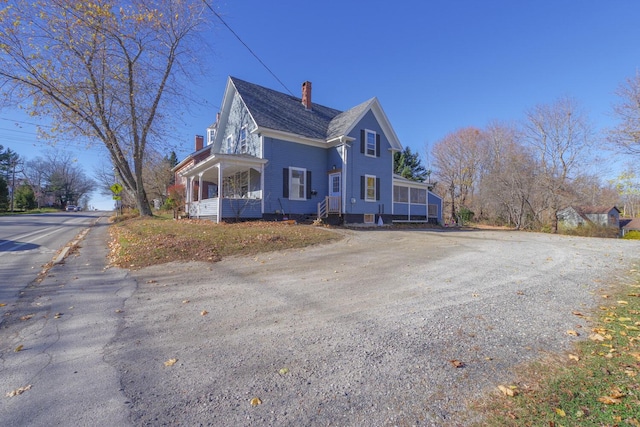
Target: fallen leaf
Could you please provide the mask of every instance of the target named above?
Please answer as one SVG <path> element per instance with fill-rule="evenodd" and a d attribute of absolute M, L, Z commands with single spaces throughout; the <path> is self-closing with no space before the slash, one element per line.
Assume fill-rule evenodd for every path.
<path fill-rule="evenodd" d="M 263 402 L 257 397 L 255 397 L 250 400 L 251 407 L 252 406 L 256 406 L 261 404 Z"/>
<path fill-rule="evenodd" d="M 279 371 L 279 373 L 280 375 L 284 375 L 288 373 L 289 371 L 289 369 L 287 368 L 281 368 Z"/>
<path fill-rule="evenodd" d="M 450 363 L 456 368 L 461 368 L 465 366 L 465 365 L 462 361 L 455 359 L 451 360 L 450 359 Z"/>
<path fill-rule="evenodd" d="M 191 301 L 189 300 L 183 300 L 182 303 L 185 304 L 189 303 Z"/>
<path fill-rule="evenodd" d="M 23 350 L 23 346 L 22 344 L 18 346 L 14 349 L 14 352 L 19 352 Z"/>
<path fill-rule="evenodd" d="M 578 361 L 580 360 L 579 356 L 573 354 L 569 354 L 569 359 L 573 360 Z"/>
<path fill-rule="evenodd" d="M 115 312 L 117 313 L 121 313 L 124 311 L 120 309 L 116 309 Z"/>
<path fill-rule="evenodd" d="M 599 400 L 600 402 L 608 405 L 612 405 L 621 403 L 623 401 L 619 398 L 613 398 L 609 396 L 603 396 L 598 398 L 598 402 Z"/>
<path fill-rule="evenodd" d="M 35 315 L 33 314 L 30 314 L 22 316 L 20 318 L 21 321 L 25 321 L 30 319 Z"/>
<path fill-rule="evenodd" d="M 28 390 L 32 387 L 31 385 L 27 385 L 22 387 L 21 387 L 12 391 L 7 393 L 6 396 L 9 397 L 13 397 L 21 394 Z"/>
<path fill-rule="evenodd" d="M 614 398 L 621 398 L 626 396 L 626 394 L 622 392 L 622 391 L 620 388 L 616 387 L 611 390 L 611 393 L 609 397 Z"/>
<path fill-rule="evenodd" d="M 6 303 L 0 303 L 0 307 L 3 307 L 7 305 Z"/>
<path fill-rule="evenodd" d="M 173 358 L 164 362 L 164 366 L 169 367 L 169 366 L 173 366 L 178 360 L 177 358 Z"/>
<path fill-rule="evenodd" d="M 584 317 L 584 315 L 580 312 L 576 311 L 572 311 L 572 314 L 580 317 Z"/>
<path fill-rule="evenodd" d="M 628 305 L 628 301 L 620 300 L 616 302 L 619 304 L 622 305 Z"/>
<path fill-rule="evenodd" d="M 480 295 L 476 293 L 474 293 L 473 292 L 472 297 L 477 297 Z"/>
<path fill-rule="evenodd" d="M 577 331 L 573 330 L 567 330 L 567 334 L 570 335 L 575 336 L 579 336 L 579 333 Z"/>
<path fill-rule="evenodd" d="M 593 341 L 596 341 L 601 342 L 605 340 L 605 339 L 602 335 L 595 333 L 597 334 L 593 334 L 589 335 L 589 339 Z"/>
<path fill-rule="evenodd" d="M 517 388 L 514 386 L 509 386 L 509 387 L 502 385 L 498 385 L 498 389 L 505 395 L 511 397 L 515 397 L 518 393 Z"/>
<path fill-rule="evenodd" d="M 209 312 L 205 310 L 204 310 L 199 313 L 203 316 L 207 315 Z"/>
<path fill-rule="evenodd" d="M 59 319 L 62 315 L 62 313 L 56 313 L 54 316 L 55 319 Z"/>
<path fill-rule="evenodd" d="M 561 417 L 566 417 L 566 415 L 565 411 L 559 408 L 555 408 L 555 413 Z"/>

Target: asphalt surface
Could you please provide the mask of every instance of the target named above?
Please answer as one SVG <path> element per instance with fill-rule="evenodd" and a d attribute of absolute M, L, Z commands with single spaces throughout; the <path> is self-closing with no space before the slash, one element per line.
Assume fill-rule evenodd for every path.
<path fill-rule="evenodd" d="M 588 336 L 589 322 L 571 311 L 585 312 L 603 302 L 599 294 L 611 292 L 611 286 L 631 281 L 630 271 L 639 260 L 640 242 L 567 237 L 533 233 L 486 231 L 342 231 L 346 238 L 333 244 L 243 258 L 230 258 L 218 263 L 172 263 L 131 272 L 105 267 L 107 228 L 100 222 L 71 254 L 41 282 L 29 286 L 14 307 L 3 307 L 0 354 L 3 394 L 30 385 L 21 395 L 0 398 L 0 418 L 3 424 L 20 426 L 81 425 L 211 425 L 215 426 L 310 425 L 459 425 L 471 419 L 465 402 L 511 380 L 522 364 L 569 348 L 571 343 Z M 569 329 L 581 332 L 578 337 L 566 334 Z"/>
<path fill-rule="evenodd" d="M 0 424 L 10 426 L 124 426 L 129 424 L 126 398 L 120 387 L 120 373 L 104 360 L 106 346 L 115 336 L 118 325 L 122 320 L 122 310 L 125 300 L 133 294 L 136 282 L 128 276 L 128 271 L 115 268 L 105 268 L 108 251 L 106 243 L 108 236 L 106 218 L 100 218 L 88 235 L 73 248 L 61 263 L 52 267 L 42 281 L 35 280 L 21 291 L 16 301 L 1 308 L 2 317 L 0 327 L 0 375 L 2 388 L 0 399 Z M 27 388 L 23 393 L 13 397 L 6 394 Z"/>

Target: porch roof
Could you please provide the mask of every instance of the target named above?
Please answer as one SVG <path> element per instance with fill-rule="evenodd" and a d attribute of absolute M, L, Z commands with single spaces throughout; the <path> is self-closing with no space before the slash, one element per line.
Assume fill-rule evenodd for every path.
<path fill-rule="evenodd" d="M 210 156 L 204 160 L 185 170 L 178 173 L 185 177 L 193 177 L 205 172 L 210 169 L 222 166 L 224 169 L 231 168 L 235 169 L 250 168 L 258 168 L 268 162 L 268 160 L 245 154 L 223 154 L 217 153 Z"/>

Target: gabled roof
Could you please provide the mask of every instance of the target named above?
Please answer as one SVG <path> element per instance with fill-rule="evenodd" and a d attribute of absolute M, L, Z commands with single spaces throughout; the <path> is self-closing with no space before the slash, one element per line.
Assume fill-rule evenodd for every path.
<path fill-rule="evenodd" d="M 299 98 L 251 83 L 242 80 L 234 77 L 229 78 L 241 97 L 258 127 L 270 129 L 316 139 L 327 139 L 329 124 L 333 118 L 339 115 L 340 111 L 313 102 L 310 110 L 306 109 Z"/>
<path fill-rule="evenodd" d="M 620 228 L 624 228 L 626 230 L 640 230 L 640 218 L 633 218 L 623 225 L 621 223 L 622 227 Z"/>
<path fill-rule="evenodd" d="M 615 209 L 616 211 L 620 212 L 616 206 L 579 206 L 574 208 L 577 212 L 584 215 L 595 214 L 608 214 L 610 211 Z"/>
<path fill-rule="evenodd" d="M 344 112 L 312 102 L 310 111 L 305 108 L 300 98 L 242 80 L 231 76 L 229 80 L 245 104 L 257 127 L 327 142 L 331 140 L 348 134 L 368 111 L 372 111 L 394 150 L 401 150 L 402 146 L 378 100 L 374 97 Z"/>

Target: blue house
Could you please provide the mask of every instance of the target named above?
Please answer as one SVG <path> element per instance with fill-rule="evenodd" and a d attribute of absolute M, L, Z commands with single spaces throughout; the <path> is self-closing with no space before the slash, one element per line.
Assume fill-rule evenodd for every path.
<path fill-rule="evenodd" d="M 216 221 L 258 218 L 268 220 L 321 218 L 333 223 L 390 223 L 394 221 L 416 221 L 440 223 L 442 216 L 442 200 L 432 192 L 432 185 L 407 180 L 393 173 L 393 154 L 403 148 L 378 100 L 373 98 L 346 111 L 341 111 L 313 103 L 311 82 L 303 82 L 301 98 L 296 97 L 238 79 L 230 76 L 216 122 L 207 130 L 206 143 L 204 136 L 196 136 L 196 150 L 174 168 L 177 183 L 182 183 L 186 189 L 186 209 L 191 217 L 212 219 Z"/>

